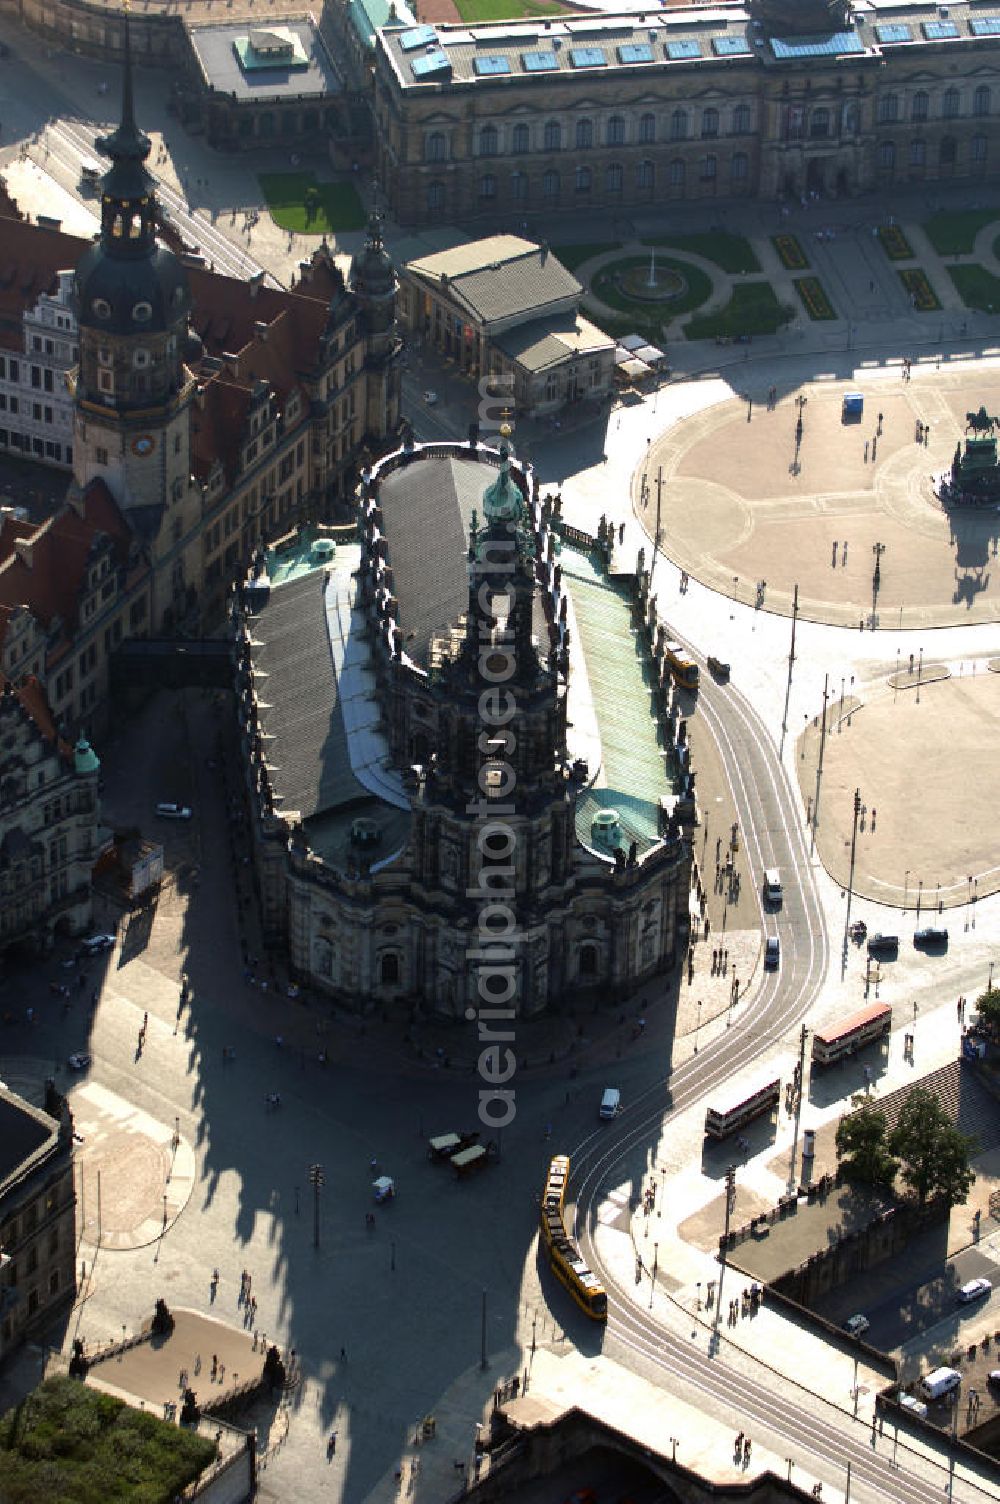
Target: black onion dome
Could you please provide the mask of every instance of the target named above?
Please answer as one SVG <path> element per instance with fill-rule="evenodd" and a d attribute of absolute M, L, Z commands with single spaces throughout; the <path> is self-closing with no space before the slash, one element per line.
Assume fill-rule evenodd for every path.
<path fill-rule="evenodd" d="M 163 332 L 179 323 L 186 323 L 191 305 L 190 287 L 185 269 L 173 252 L 157 244 L 143 260 L 127 261 L 108 255 L 102 242 L 95 242 L 84 254 L 76 269 L 73 293 L 75 312 L 80 325 L 118 335 Z"/>
<path fill-rule="evenodd" d="M 379 297 L 395 292 L 396 280 L 392 260 L 383 243 L 379 215 L 373 213 L 369 219 L 365 243 L 352 259 L 350 271 L 350 288 L 355 294 Z"/>

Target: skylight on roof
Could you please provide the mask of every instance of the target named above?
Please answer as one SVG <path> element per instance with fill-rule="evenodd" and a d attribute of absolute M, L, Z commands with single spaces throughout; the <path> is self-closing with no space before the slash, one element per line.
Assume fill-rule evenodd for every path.
<path fill-rule="evenodd" d="M 717 36 L 712 39 L 712 48 L 714 53 L 719 56 L 749 55 L 750 49 L 744 34 L 731 35 Z"/>
<path fill-rule="evenodd" d="M 666 54 L 672 60 L 681 60 L 701 57 L 701 45 L 699 40 L 694 38 L 669 41 L 666 45 Z"/>
<path fill-rule="evenodd" d="M 500 55 L 476 56 L 473 63 L 475 73 L 479 76 L 495 76 L 510 73 L 510 63 L 507 57 Z"/>
<path fill-rule="evenodd" d="M 603 49 L 593 47 L 571 48 L 569 54 L 572 67 L 581 69 L 606 66 L 606 59 Z"/>
<path fill-rule="evenodd" d="M 976 36 L 989 36 L 1000 35 L 1000 16 L 995 15 L 970 19 L 969 24 L 970 32 Z"/>
<path fill-rule="evenodd" d="M 653 52 L 651 46 L 647 44 L 629 44 L 618 46 L 617 51 L 618 59 L 622 64 L 653 62 Z"/>
<path fill-rule="evenodd" d="M 910 26 L 902 23 L 892 23 L 876 25 L 875 30 L 879 42 L 885 44 L 908 42 L 912 40 L 912 31 Z"/>
<path fill-rule="evenodd" d="M 436 32 L 434 26 L 424 25 L 402 33 L 400 37 L 400 47 L 405 52 L 409 52 L 426 45 L 436 40 Z"/>
<path fill-rule="evenodd" d="M 950 21 L 931 21 L 922 23 L 921 28 L 925 38 L 929 40 L 935 40 L 955 38 L 959 37 L 959 29 L 957 23 Z"/>
<path fill-rule="evenodd" d="M 414 58 L 411 62 L 411 69 L 415 78 L 424 78 L 443 73 L 451 74 L 451 65 L 443 50 L 437 48 L 418 58 Z"/>
<path fill-rule="evenodd" d="M 554 52 L 550 50 L 523 52 L 521 58 L 522 66 L 526 72 L 539 72 L 556 70 L 559 66 Z"/>
<path fill-rule="evenodd" d="M 822 57 L 861 53 L 866 49 L 855 32 L 842 32 L 826 36 L 807 36 L 799 38 L 771 39 L 771 45 L 774 57 L 779 60 L 796 60 L 812 57 Z"/>

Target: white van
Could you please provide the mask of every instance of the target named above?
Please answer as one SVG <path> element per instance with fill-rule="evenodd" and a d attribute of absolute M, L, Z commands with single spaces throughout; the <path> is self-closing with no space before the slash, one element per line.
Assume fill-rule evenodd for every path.
<path fill-rule="evenodd" d="M 775 868 L 765 870 L 763 884 L 763 895 L 766 902 L 776 905 L 781 905 L 783 898 L 783 892 L 780 871 Z"/>
<path fill-rule="evenodd" d="M 619 1088 L 606 1088 L 603 1093 L 599 1110 L 599 1117 L 603 1120 L 610 1120 L 615 1118 L 621 1110 L 621 1094 Z"/>
<path fill-rule="evenodd" d="M 919 1383 L 920 1391 L 924 1399 L 932 1401 L 938 1400 L 960 1388 L 961 1384 L 961 1373 L 949 1367 L 940 1367 L 930 1372 L 921 1379 Z"/>

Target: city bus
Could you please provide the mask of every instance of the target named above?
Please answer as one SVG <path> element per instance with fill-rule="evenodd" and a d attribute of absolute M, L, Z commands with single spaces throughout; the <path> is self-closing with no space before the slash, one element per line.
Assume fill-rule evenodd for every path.
<path fill-rule="evenodd" d="M 599 1280 L 589 1269 L 572 1239 L 567 1235 L 564 1219 L 564 1203 L 569 1176 L 570 1162 L 568 1156 L 558 1155 L 552 1159 L 547 1174 L 540 1205 L 541 1232 L 552 1272 L 586 1314 L 595 1321 L 607 1322 L 607 1295 Z"/>
<path fill-rule="evenodd" d="M 697 664 L 691 657 L 688 651 L 678 642 L 669 640 L 664 643 L 665 659 L 675 683 L 681 688 L 689 690 L 698 690 L 700 672 Z"/>
<path fill-rule="evenodd" d="M 886 1004 L 876 1004 L 862 1008 L 839 1023 L 815 1032 L 812 1044 L 812 1061 L 814 1065 L 825 1066 L 852 1055 L 859 1049 L 873 1041 L 889 1035 L 892 1027 L 892 1007 Z"/>
<path fill-rule="evenodd" d="M 710 1138 L 720 1140 L 739 1130 L 756 1118 L 765 1114 L 770 1114 L 780 1101 L 781 1093 L 781 1081 L 779 1076 L 757 1085 L 749 1091 L 745 1091 L 732 1104 L 725 1107 L 710 1107 L 706 1113 L 705 1126 L 705 1135 Z"/>

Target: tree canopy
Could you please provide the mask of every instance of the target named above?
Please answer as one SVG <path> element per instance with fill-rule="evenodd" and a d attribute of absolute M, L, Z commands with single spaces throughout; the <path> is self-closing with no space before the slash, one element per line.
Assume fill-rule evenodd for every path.
<path fill-rule="evenodd" d="M 995 1039 L 1000 1039 L 1000 989 L 990 988 L 978 997 L 976 1007 L 984 1032 Z"/>
<path fill-rule="evenodd" d="M 924 1088 L 916 1087 L 909 1093 L 888 1140 L 888 1149 L 899 1158 L 901 1177 L 922 1205 L 932 1196 L 943 1196 L 951 1206 L 964 1202 L 976 1177 L 968 1162 L 975 1147 L 975 1140 L 962 1134 L 949 1119 L 938 1097 Z"/>
<path fill-rule="evenodd" d="M 870 1185 L 893 1185 L 898 1166 L 887 1145 L 887 1117 L 875 1101 L 863 1096 L 857 1096 L 852 1099 L 853 1111 L 840 1120 L 836 1133 L 836 1147 L 838 1162 L 845 1177 L 852 1183 Z"/>

